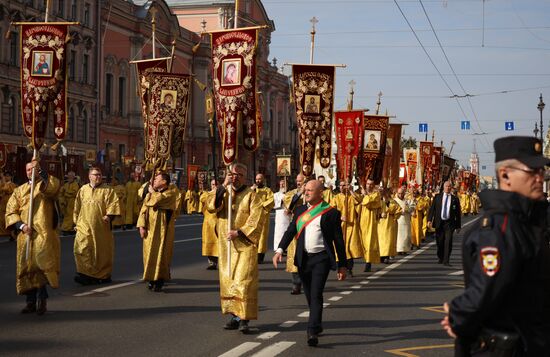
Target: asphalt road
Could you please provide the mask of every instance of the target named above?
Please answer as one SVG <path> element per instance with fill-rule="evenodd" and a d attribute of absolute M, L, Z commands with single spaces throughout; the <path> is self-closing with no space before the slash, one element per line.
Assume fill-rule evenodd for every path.
<path fill-rule="evenodd" d="M 18 314 L 24 303 L 24 298 L 15 294 L 15 244 L 0 239 L 0 356 L 107 356 L 120 355 L 143 356 L 274 356 L 280 354 L 328 356 L 340 355 L 401 356 L 452 356 L 452 342 L 441 329 L 439 323 L 443 315 L 440 305 L 463 290 L 460 256 L 461 234 L 455 237 L 451 267 L 444 267 L 436 263 L 435 244 L 431 239 L 418 250 L 404 257 L 398 257 L 392 265 L 376 264 L 372 273 L 362 273 L 363 263 L 356 262 L 355 277 L 339 283 L 334 273 L 330 275 L 325 291 L 324 332 L 317 348 L 307 347 L 306 340 L 307 307 L 304 295 L 290 296 L 290 275 L 282 269 L 275 270 L 271 264 L 260 265 L 260 307 L 259 320 L 251 322 L 252 334 L 244 335 L 237 331 L 222 330 L 227 318 L 221 314 L 219 304 L 218 271 L 206 271 L 206 259 L 201 256 L 201 216 L 181 216 L 177 219 L 172 278 L 162 293 L 150 292 L 140 280 L 142 271 L 141 240 L 135 230 L 115 233 L 115 260 L 112 284 L 83 288 L 72 281 L 75 271 L 71 237 L 62 237 L 62 272 L 60 289 L 50 290 L 49 311 L 43 316 Z M 463 220 L 468 224 L 472 219 L 468 217 Z M 266 263 L 273 254 L 267 253 Z"/>

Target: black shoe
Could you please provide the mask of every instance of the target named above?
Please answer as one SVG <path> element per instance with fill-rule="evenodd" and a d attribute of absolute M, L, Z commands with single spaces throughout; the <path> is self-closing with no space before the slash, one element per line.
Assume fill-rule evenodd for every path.
<path fill-rule="evenodd" d="M 239 328 L 239 320 L 238 320 L 234 317 L 233 317 L 225 324 L 224 329 L 229 330 L 235 330 Z"/>
<path fill-rule="evenodd" d="M 92 280 L 87 277 L 82 276 L 82 275 L 79 274 L 74 277 L 74 281 L 84 286 L 91 285 L 95 284 L 94 283 Z"/>
<path fill-rule="evenodd" d="M 290 293 L 292 295 L 297 295 L 301 294 L 301 288 L 302 287 L 294 285 Z"/>
<path fill-rule="evenodd" d="M 240 320 L 238 330 L 244 334 L 246 334 L 250 331 L 248 322 L 250 321 L 246 320 Z"/>
<path fill-rule="evenodd" d="M 45 299 L 39 299 L 38 302 L 38 306 L 36 310 L 37 315 L 44 315 L 47 310 L 47 300 Z"/>
<path fill-rule="evenodd" d="M 104 284 L 111 283 L 112 281 L 111 277 L 109 277 L 105 279 L 97 279 L 97 283 L 100 284 Z"/>
<path fill-rule="evenodd" d="M 442 264 L 443 262 L 443 260 L 442 259 L 438 259 L 438 264 Z"/>
<path fill-rule="evenodd" d="M 153 290 L 154 286 L 155 288 L 154 282 L 150 281 L 151 282 L 148 282 L 147 286 L 148 290 Z"/>
<path fill-rule="evenodd" d="M 25 314 L 32 313 L 36 312 L 37 308 L 36 306 L 36 302 L 28 302 L 24 308 L 20 311 L 21 314 Z"/>
<path fill-rule="evenodd" d="M 350 278 L 353 278 L 353 274 L 352 269 L 348 269 L 347 272 Z"/>
<path fill-rule="evenodd" d="M 451 267 L 449 266 L 451 266 L 450 263 L 446 262 L 442 264 L 445 266 Z"/>
<path fill-rule="evenodd" d="M 162 285 L 158 285 L 158 284 L 154 286 L 153 291 L 156 292 L 162 292 L 163 285 L 162 287 Z"/>
<path fill-rule="evenodd" d="M 318 338 L 317 334 L 308 334 L 307 344 L 310 346 L 314 347 L 318 345 Z"/>
<path fill-rule="evenodd" d="M 215 264 L 209 264 L 209 266 L 205 269 L 208 270 L 217 270 L 217 265 Z"/>
<path fill-rule="evenodd" d="M 371 263 L 366 263 L 365 265 L 364 272 L 370 272 L 371 270 Z"/>

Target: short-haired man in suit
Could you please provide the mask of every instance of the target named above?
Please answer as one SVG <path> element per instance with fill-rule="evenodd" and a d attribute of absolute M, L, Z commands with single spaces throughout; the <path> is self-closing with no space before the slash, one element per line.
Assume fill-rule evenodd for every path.
<path fill-rule="evenodd" d="M 278 262 L 282 262 L 282 253 L 296 237 L 297 243 L 294 262 L 298 269 L 310 310 L 307 331 L 308 345 L 315 347 L 318 343 L 318 334 L 322 332 L 323 291 L 330 269 L 335 270 L 338 265 L 337 280 L 344 280 L 346 276 L 346 255 L 341 226 L 341 216 L 339 211 L 323 200 L 323 185 L 319 180 L 308 181 L 305 187 L 304 198 L 306 204 L 297 208 L 292 221 L 286 231 L 273 258 L 273 263 L 276 268 Z M 336 253 L 338 258 L 336 262 Z"/>
<path fill-rule="evenodd" d="M 439 263 L 449 267 L 449 261 L 452 248 L 453 232 L 460 233 L 461 223 L 461 214 L 460 201 L 456 196 L 451 194 L 451 185 L 450 181 L 446 181 L 443 186 L 443 192 L 436 195 L 429 210 L 428 217 L 428 227 L 433 227 L 436 231 L 437 252 Z"/>

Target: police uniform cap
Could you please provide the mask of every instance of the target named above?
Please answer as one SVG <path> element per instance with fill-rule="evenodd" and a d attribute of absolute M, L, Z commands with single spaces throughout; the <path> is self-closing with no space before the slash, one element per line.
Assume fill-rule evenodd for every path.
<path fill-rule="evenodd" d="M 535 169 L 550 165 L 550 160 L 542 155 L 542 143 L 538 138 L 527 136 L 509 136 L 495 140 L 494 144 L 495 156 L 495 162 L 498 162 L 511 159 L 515 159 L 521 162 L 530 168 Z"/>

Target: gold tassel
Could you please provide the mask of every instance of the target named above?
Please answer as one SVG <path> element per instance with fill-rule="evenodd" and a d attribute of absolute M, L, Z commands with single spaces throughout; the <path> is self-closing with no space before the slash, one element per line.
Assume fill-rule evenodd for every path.
<path fill-rule="evenodd" d="M 51 146 L 51 150 L 56 151 L 57 151 L 58 148 L 61 142 L 61 140 L 58 140 L 56 143 Z"/>
<path fill-rule="evenodd" d="M 201 91 L 205 91 L 205 90 L 207 87 L 207 85 L 198 80 L 199 79 L 194 78 L 194 81 L 197 85 Z"/>

